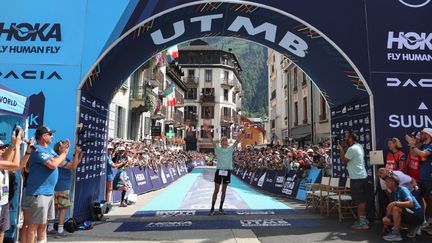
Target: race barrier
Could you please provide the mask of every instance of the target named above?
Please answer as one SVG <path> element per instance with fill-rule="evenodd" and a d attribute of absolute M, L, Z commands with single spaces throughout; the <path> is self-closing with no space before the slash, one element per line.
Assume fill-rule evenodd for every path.
<path fill-rule="evenodd" d="M 322 170 L 317 168 L 310 169 L 306 177 L 304 179 L 298 171 L 292 170 L 287 173 L 283 170 L 269 170 L 261 169 L 263 170 L 252 171 L 237 165 L 235 165 L 233 174 L 238 177 L 246 183 L 263 190 L 269 192 L 286 196 L 295 199 L 304 201 L 306 198 L 306 193 L 305 188 L 308 183 L 319 183 L 321 180 L 321 176 Z"/>
<path fill-rule="evenodd" d="M 169 185 L 173 182 L 190 172 L 193 168 L 197 166 L 201 166 L 205 165 L 204 161 L 192 161 L 185 163 L 179 163 L 174 166 L 168 166 L 161 164 L 156 170 L 148 166 L 142 167 L 131 167 L 126 170 L 126 182 L 131 189 L 133 194 L 141 195 L 149 192 L 161 189 Z M 113 191 L 113 202 L 120 202 L 121 198 L 121 191 Z M 114 176 L 119 170 L 114 169 Z"/>

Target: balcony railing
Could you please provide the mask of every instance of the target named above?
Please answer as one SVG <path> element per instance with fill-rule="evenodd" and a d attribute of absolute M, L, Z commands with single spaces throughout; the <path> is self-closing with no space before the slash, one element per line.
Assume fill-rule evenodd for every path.
<path fill-rule="evenodd" d="M 200 101 L 203 103 L 214 103 L 215 101 L 215 96 L 213 95 L 201 95 L 200 97 Z"/>
<path fill-rule="evenodd" d="M 234 88 L 234 92 L 238 93 L 239 92 L 241 91 L 241 86 L 238 82 L 237 84 L 235 84 Z"/>
<path fill-rule="evenodd" d="M 177 90 L 175 90 L 176 104 L 177 108 L 178 107 L 184 106 L 184 96 Z"/>
<path fill-rule="evenodd" d="M 152 114 L 151 117 L 153 119 L 162 119 L 166 118 L 167 110 L 165 106 L 162 106 L 159 110 Z"/>
<path fill-rule="evenodd" d="M 187 87 L 197 87 L 199 83 L 199 78 L 197 77 L 183 77 L 183 81 Z"/>
<path fill-rule="evenodd" d="M 146 95 L 145 91 L 145 87 L 143 86 L 130 86 L 130 99 L 139 100 L 145 100 L 145 95 Z"/>
<path fill-rule="evenodd" d="M 174 114 L 174 121 L 179 125 L 183 125 L 184 123 L 183 119 L 184 115 L 183 112 L 179 111 L 176 111 Z"/>
<path fill-rule="evenodd" d="M 189 115 L 185 114 L 184 117 L 185 124 L 186 123 L 197 123 L 198 121 L 198 116 L 196 115 Z"/>
<path fill-rule="evenodd" d="M 237 110 L 242 110 L 242 103 L 241 102 L 237 102 L 236 105 Z"/>
<path fill-rule="evenodd" d="M 221 84 L 222 85 L 233 87 L 234 85 L 234 80 L 230 79 L 222 79 Z"/>
<path fill-rule="evenodd" d="M 221 115 L 221 123 L 234 123 L 234 116 L 228 115 Z"/>

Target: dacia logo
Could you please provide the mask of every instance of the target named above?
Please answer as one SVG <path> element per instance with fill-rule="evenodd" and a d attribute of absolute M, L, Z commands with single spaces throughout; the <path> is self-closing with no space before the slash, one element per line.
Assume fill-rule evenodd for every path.
<path fill-rule="evenodd" d="M 416 87 L 427 88 L 432 88 L 432 79 L 427 79 L 423 78 L 416 80 L 418 79 L 410 79 L 410 78 L 406 80 L 405 79 L 401 80 L 398 78 L 387 78 L 387 86 L 390 87 L 411 87 L 418 88 Z"/>
<path fill-rule="evenodd" d="M 4 72 L 0 71 L 0 79 L 9 80 L 16 80 L 21 79 L 32 80 L 36 79 L 43 80 L 49 80 L 53 79 L 62 80 L 62 78 L 57 71 L 49 71 L 47 72 L 42 70 L 42 71 L 36 70 L 32 70 L 16 71 L 12 70 Z"/>
<path fill-rule="evenodd" d="M 61 27 L 59 23 L 52 24 L 46 23 L 43 24 L 39 23 L 32 24 L 28 23 L 14 23 L 8 24 L 4 23 L 0 23 L 0 38 L 6 35 L 6 40 L 9 41 L 13 40 L 20 41 L 35 41 L 38 39 L 44 42 L 48 41 L 52 39 L 58 42 L 62 41 L 61 32 Z"/>

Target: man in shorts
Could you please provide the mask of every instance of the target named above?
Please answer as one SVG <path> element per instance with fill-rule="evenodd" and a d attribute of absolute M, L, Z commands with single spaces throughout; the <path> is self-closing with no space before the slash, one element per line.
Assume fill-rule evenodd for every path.
<path fill-rule="evenodd" d="M 35 138 L 37 142 L 33 151 L 30 156 L 30 171 L 26 191 L 26 196 L 32 197 L 29 200 L 29 214 L 30 216 L 27 234 L 27 239 L 34 239 L 37 234 L 37 243 L 46 243 L 47 220 L 55 220 L 54 199 L 54 187 L 56 186 L 58 179 L 58 167 L 63 165 L 66 159 L 66 156 L 69 150 L 70 144 L 69 140 L 67 140 L 61 144 L 59 149 L 60 155 L 57 154 L 53 149 L 49 147 L 52 141 L 54 131 L 45 126 L 40 126 L 35 133 Z"/>
<path fill-rule="evenodd" d="M 358 142 L 357 144 L 358 137 L 356 134 L 350 131 L 347 131 L 344 136 L 344 140 L 348 147 L 346 153 L 344 148 L 340 143 L 338 146 L 340 153 L 340 158 L 347 166 L 348 173 L 350 177 L 351 187 L 351 194 L 353 203 L 357 204 L 358 210 L 358 219 L 352 226 L 353 229 L 360 229 L 364 230 L 369 228 L 368 224 L 368 220 L 366 219 L 366 215 L 367 199 L 368 189 L 367 172 L 365 167 L 364 152 L 363 148 Z"/>
<path fill-rule="evenodd" d="M 229 146 L 227 137 L 222 137 L 220 142 L 221 146 L 218 146 L 214 140 L 208 127 L 209 126 L 204 125 L 204 129 L 215 148 L 215 152 L 218 161 L 215 174 L 214 183 L 214 191 L 213 193 L 211 211 L 210 209 L 209 215 L 214 215 L 214 208 L 219 190 L 221 184 L 223 184 L 220 204 L 219 211 L 220 214 L 225 214 L 223 210 L 223 206 L 226 194 L 227 187 L 230 182 L 231 171 L 233 168 L 233 153 L 241 139 L 244 133 L 244 131 L 240 134 L 235 142 L 232 146 Z"/>
<path fill-rule="evenodd" d="M 387 207 L 386 212 L 386 216 L 382 219 L 386 230 L 391 232 L 383 237 L 384 240 L 393 242 L 396 241 L 403 241 L 400 232 L 401 224 L 403 223 L 415 228 L 413 231 L 415 237 L 415 232 L 417 232 L 417 228 L 423 223 L 424 217 L 424 212 L 416 199 L 406 187 L 399 185 L 399 177 L 394 173 L 390 172 L 385 178 L 385 183 L 387 188 L 391 191 L 390 198 L 391 203 Z"/>
<path fill-rule="evenodd" d="M 64 223 L 66 219 L 67 210 L 71 206 L 70 195 L 70 191 L 72 184 L 72 170 L 75 170 L 81 161 L 83 156 L 83 153 L 81 148 L 77 146 L 74 151 L 74 157 L 71 162 L 68 158 L 64 164 L 58 167 L 59 173 L 58 179 L 57 183 L 55 187 L 55 211 L 58 216 L 58 228 L 57 232 L 58 236 L 64 235 Z M 54 229 L 54 221 L 51 221 L 48 225 L 48 233 L 56 233 Z M 63 142 L 57 142 L 54 147 L 54 151 L 58 154 L 60 154 L 60 147 Z"/>

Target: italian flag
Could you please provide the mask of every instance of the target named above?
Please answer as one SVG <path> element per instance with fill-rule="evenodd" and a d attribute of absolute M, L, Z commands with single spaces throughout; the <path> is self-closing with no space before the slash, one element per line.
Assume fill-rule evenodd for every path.
<path fill-rule="evenodd" d="M 166 89 L 163 91 L 164 95 L 167 99 L 168 106 L 175 106 L 176 104 L 175 89 L 173 81 L 172 83 L 171 81 L 170 86 L 168 89 Z"/>
<path fill-rule="evenodd" d="M 175 45 L 168 49 L 168 54 L 171 58 L 172 59 L 178 58 L 179 54 L 177 45 Z"/>

